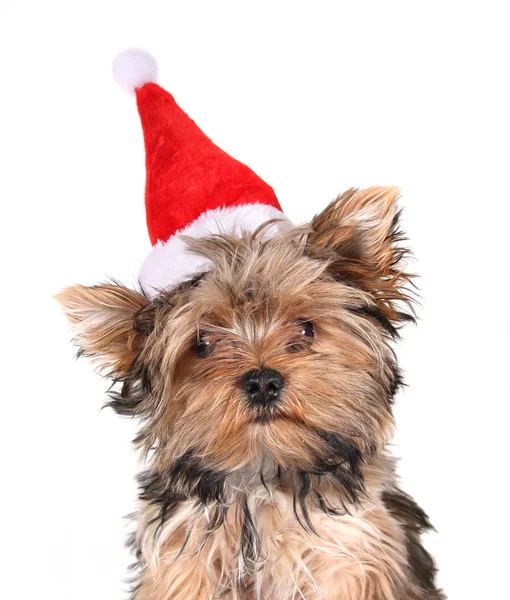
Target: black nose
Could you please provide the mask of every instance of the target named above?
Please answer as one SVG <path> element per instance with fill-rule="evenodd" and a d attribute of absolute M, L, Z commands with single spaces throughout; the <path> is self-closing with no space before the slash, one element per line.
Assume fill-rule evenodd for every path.
<path fill-rule="evenodd" d="M 279 372 L 272 369 L 250 370 L 244 376 L 242 380 L 242 388 L 250 401 L 257 405 L 267 406 L 278 400 L 284 387 L 284 380 L 282 376 Z"/>

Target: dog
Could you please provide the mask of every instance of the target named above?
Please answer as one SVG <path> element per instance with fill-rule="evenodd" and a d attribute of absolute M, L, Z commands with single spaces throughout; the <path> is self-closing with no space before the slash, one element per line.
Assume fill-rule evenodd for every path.
<path fill-rule="evenodd" d="M 273 220 L 235 236 L 227 231 L 185 240 L 189 252 L 210 262 L 210 268 L 173 288 L 152 295 L 111 282 L 92 287 L 72 286 L 56 296 L 73 328 L 80 355 L 89 356 L 113 382 L 108 404 L 117 413 L 138 419 L 141 427 L 133 445 L 144 456 L 146 467 L 139 477 L 139 507 L 134 519 L 136 530 L 128 542 L 136 558 L 132 600 L 295 600 L 442 600 L 447 598 L 435 583 L 435 562 L 421 543 L 421 535 L 432 528 L 426 513 L 400 488 L 388 444 L 394 430 L 393 399 L 403 383 L 394 348 L 401 326 L 415 320 L 413 275 L 407 271 L 408 250 L 399 225 L 399 190 L 388 186 L 345 191 L 306 226 L 288 226 L 268 237 Z"/>

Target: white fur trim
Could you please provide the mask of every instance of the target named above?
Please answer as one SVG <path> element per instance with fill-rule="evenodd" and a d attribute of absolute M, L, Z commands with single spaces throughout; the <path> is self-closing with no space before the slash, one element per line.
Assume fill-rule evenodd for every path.
<path fill-rule="evenodd" d="M 270 237 L 282 230 L 288 228 L 292 225 L 281 211 L 269 205 L 259 204 L 251 204 L 227 208 L 220 208 L 207 211 L 190 224 L 175 234 L 165 243 L 158 241 L 144 261 L 139 274 L 139 280 L 143 290 L 150 297 L 157 295 L 163 288 L 167 290 L 204 272 L 211 269 L 211 262 L 203 256 L 196 255 L 188 251 L 185 242 L 181 236 L 200 238 L 219 233 L 226 233 L 238 235 L 243 231 L 254 231 L 262 224 L 273 219 L 283 219 L 269 228 L 266 235 Z"/>
<path fill-rule="evenodd" d="M 133 93 L 136 89 L 147 83 L 154 82 L 157 80 L 158 72 L 157 64 L 152 55 L 145 51 L 137 48 L 132 48 L 124 51 L 117 55 L 113 61 L 112 68 L 113 77 L 116 82 L 123 90 Z"/>

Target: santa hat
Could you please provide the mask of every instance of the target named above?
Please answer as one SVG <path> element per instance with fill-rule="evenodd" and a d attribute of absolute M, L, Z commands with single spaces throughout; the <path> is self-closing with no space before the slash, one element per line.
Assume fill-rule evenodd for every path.
<path fill-rule="evenodd" d="M 254 231 L 268 220 L 279 219 L 268 231 L 268 236 L 289 224 L 272 189 L 250 169 L 224 152 L 212 142 L 175 102 L 173 96 L 156 84 L 157 66 L 153 57 L 140 49 L 131 49 L 119 54 L 113 62 L 113 77 L 124 90 L 135 93 L 143 130 L 146 154 L 146 177 L 145 200 L 147 223 L 152 249 L 143 264 L 139 274 L 140 285 L 150 298 L 164 289 L 170 289 L 210 269 L 208 258 L 188 252 L 182 235 L 198 238 L 217 233 L 230 233 L 239 235 L 242 231 Z"/>

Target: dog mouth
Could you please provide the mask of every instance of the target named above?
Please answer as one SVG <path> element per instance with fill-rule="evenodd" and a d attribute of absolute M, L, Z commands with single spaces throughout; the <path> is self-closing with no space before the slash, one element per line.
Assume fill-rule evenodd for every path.
<path fill-rule="evenodd" d="M 274 411 L 270 412 L 262 413 L 256 415 L 251 422 L 258 424 L 263 424 L 272 423 L 276 421 L 289 420 L 289 417 L 279 412 Z"/>
<path fill-rule="evenodd" d="M 291 420 L 291 416 L 284 410 L 282 410 L 282 407 L 277 405 L 272 405 L 264 407 L 260 407 L 256 410 L 254 412 L 251 418 L 251 422 L 257 424 L 264 424 L 273 423 L 278 421 Z"/>
<path fill-rule="evenodd" d="M 297 415 L 290 413 L 286 410 L 279 407 L 273 407 L 275 406 L 258 411 L 251 417 L 251 423 L 261 425 L 278 423 L 279 422 L 291 422 L 302 425 L 306 423 L 303 418 Z"/>

